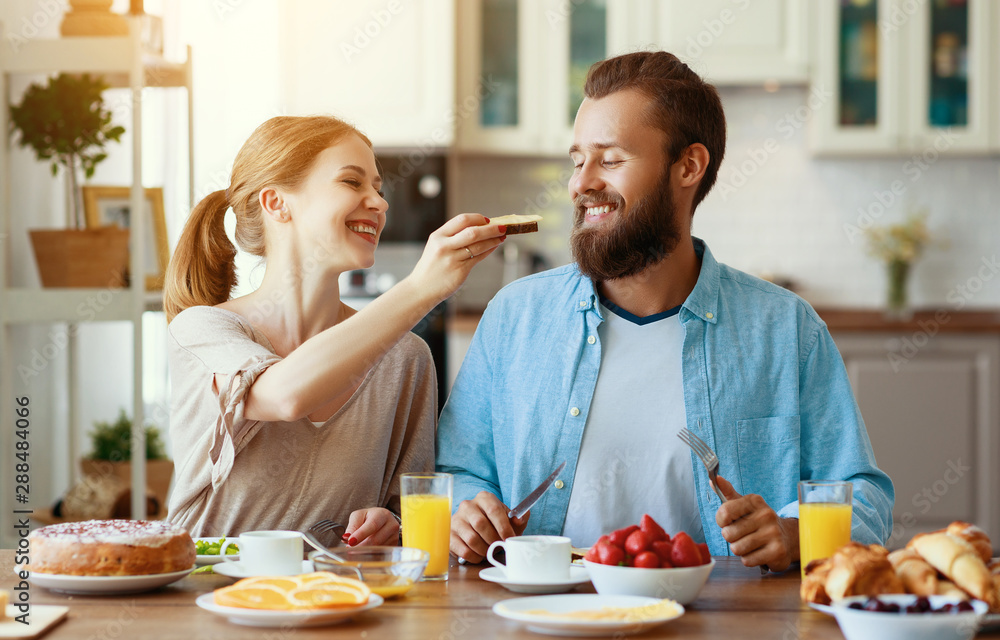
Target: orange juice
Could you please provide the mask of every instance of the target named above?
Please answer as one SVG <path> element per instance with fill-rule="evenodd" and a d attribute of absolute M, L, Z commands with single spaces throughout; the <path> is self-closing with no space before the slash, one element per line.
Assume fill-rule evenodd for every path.
<path fill-rule="evenodd" d="M 403 546 L 424 549 L 431 555 L 424 574 L 426 578 L 446 577 L 448 573 L 451 511 L 451 501 L 450 496 L 423 494 L 401 496 L 401 510 Z"/>
<path fill-rule="evenodd" d="M 799 507 L 799 539 L 802 574 L 804 577 L 806 567 L 812 560 L 830 557 L 840 547 L 851 541 L 852 504 L 822 503 L 801 503 Z"/>

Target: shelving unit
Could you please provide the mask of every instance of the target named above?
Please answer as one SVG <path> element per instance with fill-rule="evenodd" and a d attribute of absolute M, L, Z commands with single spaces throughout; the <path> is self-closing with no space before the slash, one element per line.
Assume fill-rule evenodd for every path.
<path fill-rule="evenodd" d="M 12 325 L 26 323 L 63 323 L 132 321 L 133 358 L 132 513 L 135 518 L 145 517 L 145 464 L 142 368 L 142 313 L 159 308 L 159 293 L 145 291 L 145 277 L 131 277 L 129 289 L 44 289 L 10 288 L 11 244 L 28 240 L 11 234 L 12 195 L 11 173 L 8 158 L 10 143 L 5 134 L 6 143 L 0 145 L 0 444 L 4 469 L 13 460 L 15 415 L 13 401 L 19 394 L 13 383 L 16 378 L 10 347 Z M 0 47 L 0 94 L 5 102 L 0 110 L 0 133 L 9 131 L 7 104 L 11 102 L 10 81 L 13 76 L 60 73 L 93 73 L 102 75 L 111 87 L 131 90 L 131 128 L 132 142 L 131 211 L 144 210 L 142 175 L 142 89 L 149 87 L 186 89 L 187 100 L 189 205 L 193 202 L 193 181 L 192 71 L 190 46 L 183 62 L 171 62 L 143 50 L 138 21 L 132 18 L 129 37 L 75 37 L 27 40 L 15 52 L 9 47 Z M 73 361 L 73 343 L 66 348 L 70 363 L 69 431 L 71 440 L 77 418 Z M 130 273 L 145 273 L 145 242 L 132 242 L 130 257 Z M 12 512 L 13 475 L 5 472 L 0 479 L 4 519 Z M 131 218 L 132 238 L 144 238 L 148 221 L 140 214 Z M 11 528 L 4 524 L 0 542 L 5 541 Z M 7 42 L 5 29 L 0 23 L 0 36 Z M 102 304 L 88 305 L 92 300 L 100 300 Z M 31 447 L 45 446 L 36 440 Z M 34 466 L 34 474 L 43 471 Z"/>

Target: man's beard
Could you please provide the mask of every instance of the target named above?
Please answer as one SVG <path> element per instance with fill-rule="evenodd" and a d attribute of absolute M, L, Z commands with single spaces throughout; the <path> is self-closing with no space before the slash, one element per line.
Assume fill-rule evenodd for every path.
<path fill-rule="evenodd" d="M 624 278 L 638 274 L 671 254 L 680 240 L 680 231 L 671 190 L 665 175 L 659 186 L 627 209 L 619 194 L 602 192 L 580 196 L 576 199 L 574 226 L 570 240 L 572 252 L 581 273 L 597 282 Z M 593 226 L 584 226 L 585 204 L 607 202 L 618 210 L 613 217 Z"/>

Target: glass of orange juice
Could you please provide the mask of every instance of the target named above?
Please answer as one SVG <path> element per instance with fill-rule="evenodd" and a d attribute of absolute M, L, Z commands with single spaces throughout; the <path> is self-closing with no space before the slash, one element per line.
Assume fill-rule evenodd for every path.
<path fill-rule="evenodd" d="M 828 558 L 840 547 L 850 542 L 852 517 L 852 483 L 843 481 L 802 481 L 798 483 L 799 511 L 799 538 L 801 570 L 804 578 L 807 565 L 813 560 Z"/>
<path fill-rule="evenodd" d="M 403 546 L 424 549 L 430 556 L 422 580 L 447 580 L 449 567 L 449 549 L 453 475 L 446 473 L 406 473 L 401 475 L 401 513 Z"/>

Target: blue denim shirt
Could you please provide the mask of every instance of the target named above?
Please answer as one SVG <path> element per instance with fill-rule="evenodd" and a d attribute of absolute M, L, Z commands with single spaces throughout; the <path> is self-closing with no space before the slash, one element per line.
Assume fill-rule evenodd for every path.
<path fill-rule="evenodd" d="M 894 490 L 889 477 L 879 469 L 839 353 L 824 323 L 809 304 L 791 292 L 718 263 L 701 240 L 693 240 L 702 260 L 698 281 L 679 312 L 685 333 L 682 364 L 687 425 L 719 455 L 721 474 L 742 494 L 757 493 L 782 517 L 798 517 L 797 481 L 808 479 L 849 479 L 853 484 L 852 540 L 866 543 L 884 543 L 890 533 Z M 583 434 L 601 363 L 601 344 L 597 328 L 603 321 L 595 285 L 572 264 L 518 280 L 500 291 L 485 311 L 439 421 L 437 469 L 454 474 L 454 506 L 486 489 L 509 506 L 518 503 L 564 459 L 563 488 L 551 488 L 532 509 L 526 533 L 559 534 L 563 529 Z M 701 523 L 712 555 L 731 553 L 714 519 L 721 502 L 711 490 L 703 464 L 691 453 Z M 664 487 L 664 491 L 691 491 L 691 487 Z M 642 442 L 636 442 L 637 457 L 642 458 Z"/>

